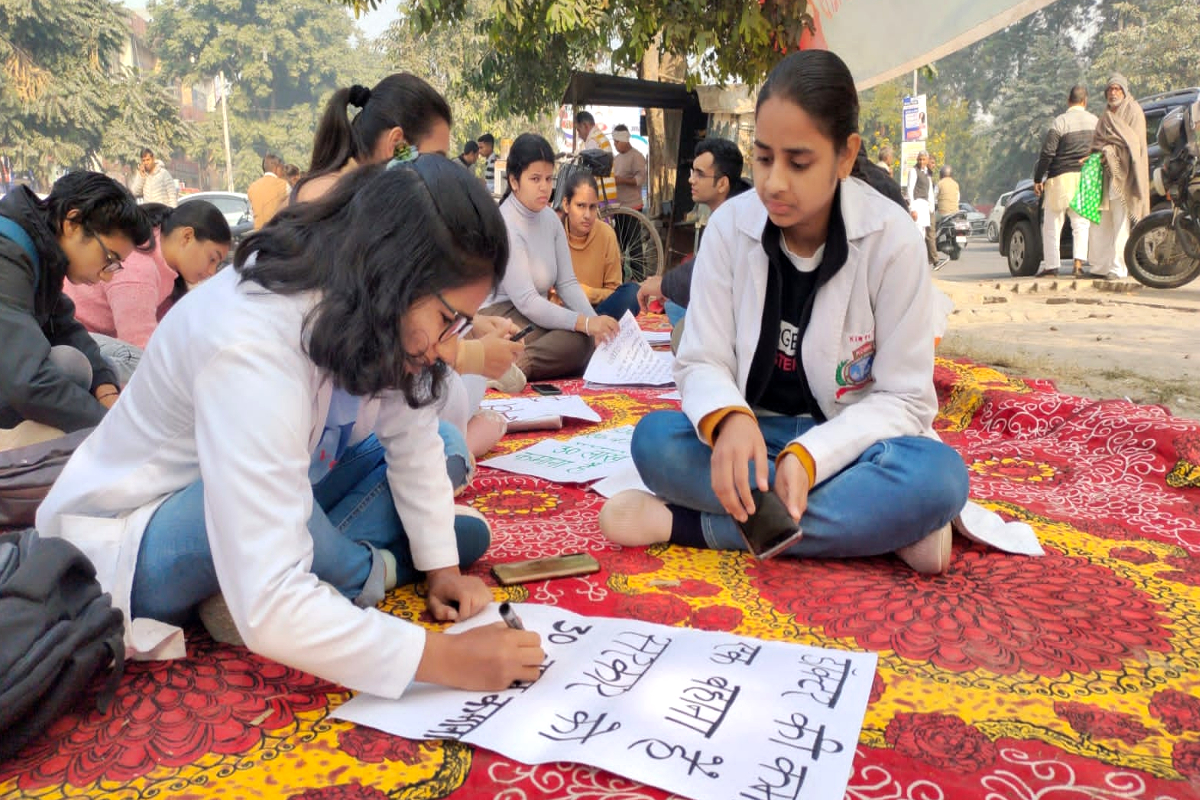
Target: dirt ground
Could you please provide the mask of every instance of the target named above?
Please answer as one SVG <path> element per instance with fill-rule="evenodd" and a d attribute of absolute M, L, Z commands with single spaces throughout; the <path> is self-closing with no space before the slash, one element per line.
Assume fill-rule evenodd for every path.
<path fill-rule="evenodd" d="M 1151 292 L 1135 283 L 1113 283 L 1060 277 L 1055 279 L 1013 279 L 972 282 L 938 280 L 936 285 L 956 303 L 938 353 L 943 356 L 967 358 L 996 367 L 1015 377 L 1050 378 L 1062 391 L 1095 399 L 1126 398 L 1139 403 L 1162 404 L 1179 416 L 1200 420 L 1200 300 L 1167 292 Z"/>

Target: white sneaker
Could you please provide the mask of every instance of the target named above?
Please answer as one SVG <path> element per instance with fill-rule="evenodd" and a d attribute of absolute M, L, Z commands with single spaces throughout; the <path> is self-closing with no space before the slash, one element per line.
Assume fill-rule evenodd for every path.
<path fill-rule="evenodd" d="M 896 555 L 918 573 L 925 574 L 939 574 L 945 572 L 949 567 L 952 555 L 952 525 L 947 524 L 914 543 L 896 550 Z"/>
<path fill-rule="evenodd" d="M 508 369 L 499 379 L 489 380 L 486 388 L 493 389 L 508 394 L 517 394 L 524 390 L 527 380 L 525 374 L 514 363 Z"/>

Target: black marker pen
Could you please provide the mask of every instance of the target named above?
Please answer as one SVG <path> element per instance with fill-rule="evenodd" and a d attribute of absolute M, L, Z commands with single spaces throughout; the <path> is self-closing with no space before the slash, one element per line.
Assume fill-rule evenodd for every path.
<path fill-rule="evenodd" d="M 499 614 L 507 626 L 512 629 L 519 630 L 525 630 L 521 620 L 513 610 L 508 602 L 503 602 L 499 608 Z"/>

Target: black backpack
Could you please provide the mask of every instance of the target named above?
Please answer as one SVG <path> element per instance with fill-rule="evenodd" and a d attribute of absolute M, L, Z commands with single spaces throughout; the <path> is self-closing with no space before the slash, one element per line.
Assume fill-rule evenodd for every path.
<path fill-rule="evenodd" d="M 124 670 L 123 613 L 112 607 L 110 595 L 101 591 L 92 563 L 74 544 L 59 538 L 42 538 L 32 529 L 0 533 L 0 760 L 11 757 L 89 690 L 95 676 L 111 671 L 97 705 L 104 712 L 115 693 Z"/>

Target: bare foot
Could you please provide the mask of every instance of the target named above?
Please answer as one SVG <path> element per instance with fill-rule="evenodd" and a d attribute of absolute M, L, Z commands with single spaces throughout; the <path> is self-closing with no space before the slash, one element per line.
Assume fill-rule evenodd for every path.
<path fill-rule="evenodd" d="M 617 494 L 606 502 L 600 513 L 600 525 L 603 535 L 611 541 L 624 546 L 642 546 L 669 541 L 672 527 L 672 515 L 666 504 L 654 495 L 638 490 L 627 490 Z"/>

